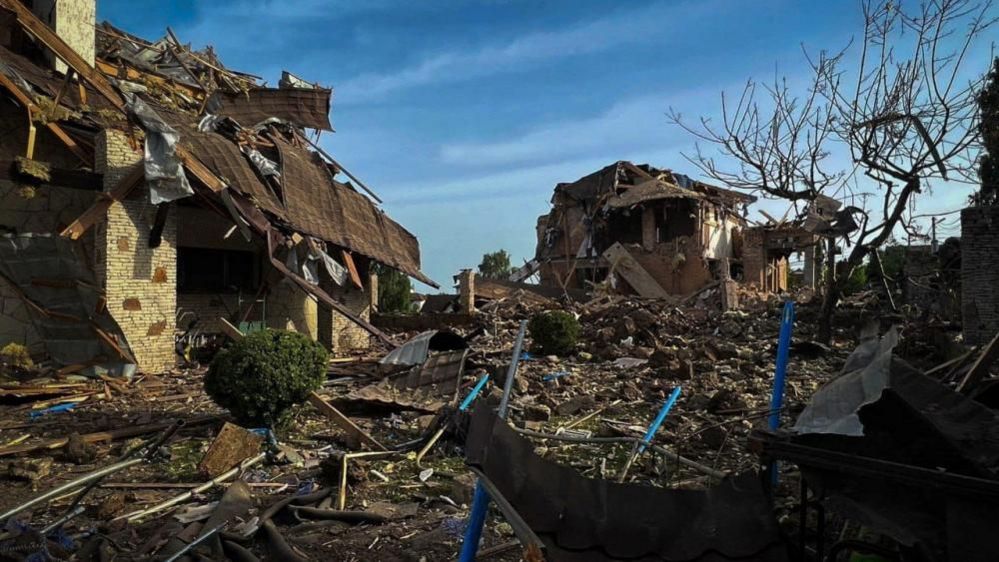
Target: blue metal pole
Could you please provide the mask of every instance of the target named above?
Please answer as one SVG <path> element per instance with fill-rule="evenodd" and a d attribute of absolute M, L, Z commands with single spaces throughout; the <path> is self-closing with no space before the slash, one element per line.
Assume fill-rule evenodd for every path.
<path fill-rule="evenodd" d="M 793 300 L 787 300 L 784 305 L 780 329 L 775 369 L 775 377 L 771 400 L 768 424 L 771 431 L 778 430 L 785 386 L 786 373 L 793 326 L 795 315 Z M 773 462 L 770 466 L 772 487 L 776 488 L 778 481 L 778 474 L 777 463 Z"/>
<path fill-rule="evenodd" d="M 458 562 L 474 562 L 477 552 L 490 501 L 490 497 L 481 482 L 477 482 L 470 513 Z M 528 321 L 522 319 L 513 351 L 513 356 L 508 370 L 503 393 L 497 414 L 501 420 L 505 420 L 514 377 L 515 377 Z"/>
<path fill-rule="evenodd" d="M 783 311 L 779 335 L 774 384 L 772 394 L 769 417 L 769 428 L 774 431 L 779 427 L 780 415 L 784 393 L 786 372 L 789 354 L 789 347 L 791 342 L 792 330 L 795 316 L 794 301 L 788 300 L 785 304 Z"/>
<path fill-rule="evenodd" d="M 487 373 L 480 379 L 458 407 L 459 411 L 465 411 L 480 392 L 490 377 Z"/>
<path fill-rule="evenodd" d="M 648 446 L 670 411 L 675 404 L 681 392 L 681 387 L 677 386 L 671 393 L 661 408 L 656 417 L 648 429 L 642 440 L 642 443 L 637 450 L 639 454 L 643 453 L 646 447 Z"/>

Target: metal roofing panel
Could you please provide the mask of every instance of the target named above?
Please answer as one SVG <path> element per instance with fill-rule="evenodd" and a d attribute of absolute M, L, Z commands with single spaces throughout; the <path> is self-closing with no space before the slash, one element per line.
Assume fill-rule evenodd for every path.
<path fill-rule="evenodd" d="M 535 455 L 533 444 L 517 434 L 494 414 L 491 404 L 480 402 L 472 414 L 466 442 L 466 461 L 483 471 L 545 543 L 551 561 L 648 560 L 686 561 L 732 560 L 787 561 L 787 553 L 759 476 L 751 473 L 728 478 L 707 490 L 662 489 L 586 478 L 574 470 Z"/>

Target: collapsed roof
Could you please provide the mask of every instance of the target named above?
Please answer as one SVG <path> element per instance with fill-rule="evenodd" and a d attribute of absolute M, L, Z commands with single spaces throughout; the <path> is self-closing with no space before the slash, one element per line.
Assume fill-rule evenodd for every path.
<path fill-rule="evenodd" d="M 436 287 L 420 270 L 420 253 L 416 237 L 384 213 L 371 200 L 357 191 L 352 183 L 334 179 L 344 169 L 310 140 L 303 129 L 332 130 L 328 115 L 333 91 L 296 80 L 282 80 L 280 89 L 264 87 L 255 76 L 226 69 L 210 48 L 198 53 L 181 44 L 170 30 L 164 39 L 151 43 L 105 23 L 97 27 L 97 68 L 91 67 L 50 29 L 16 0 L 0 0 L 0 25 L 19 30 L 38 41 L 37 50 L 49 49 L 82 79 L 80 88 L 66 88 L 64 77 L 0 44 L 0 84 L 22 101 L 46 100 L 50 127 L 85 164 L 93 167 L 92 133 L 104 128 L 132 129 L 127 124 L 138 121 L 147 136 L 166 135 L 166 159 L 173 158 L 192 180 L 193 190 L 182 188 L 180 194 L 212 199 L 240 199 L 252 205 L 225 205 L 224 209 L 256 209 L 267 222 L 258 226 L 310 236 L 382 263 Z M 75 238 L 101 217 L 101 212 L 88 213 L 63 234 Z M 108 194 L 113 199 L 122 197 L 135 186 L 122 186 Z M 151 183 L 151 164 L 147 155 L 145 180 Z M 238 222 L 254 223 L 246 217 L 233 217 Z M 134 185 L 143 178 L 131 177 Z M 98 208 L 110 203 L 99 200 Z M 177 180 L 186 183 L 183 172 Z"/>

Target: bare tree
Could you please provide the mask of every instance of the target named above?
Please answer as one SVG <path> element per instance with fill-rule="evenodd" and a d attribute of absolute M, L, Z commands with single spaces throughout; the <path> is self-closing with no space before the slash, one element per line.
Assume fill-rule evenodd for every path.
<path fill-rule="evenodd" d="M 865 1 L 861 4 L 864 18 L 863 38 L 834 55 L 806 56 L 813 73 L 803 96 L 794 96 L 783 79 L 766 88 L 766 96 L 760 103 L 756 84 L 749 82 L 734 109 L 722 96 L 722 119 L 720 127 L 703 118 L 695 126 L 684 122 L 681 115 L 671 109 L 669 120 L 716 147 L 724 158 L 737 163 L 729 170 L 698 149 L 689 159 L 707 175 L 730 186 L 797 203 L 815 200 L 818 195 L 849 195 L 861 181 L 876 186 L 879 206 L 846 208 L 856 217 L 857 229 L 843 233 L 843 242 L 852 247 L 839 271 L 832 268 L 826 280 L 820 338 L 829 340 L 832 313 L 853 271 L 898 228 L 911 229 L 909 214 L 914 198 L 925 191 L 933 179 L 974 182 L 974 165 L 980 146 L 977 99 L 987 67 L 967 78 L 966 62 L 976 42 L 995 21 L 991 0 L 931 0 L 908 12 L 896 1 Z M 847 151 L 851 164 L 835 169 L 830 156 L 837 149 Z"/>

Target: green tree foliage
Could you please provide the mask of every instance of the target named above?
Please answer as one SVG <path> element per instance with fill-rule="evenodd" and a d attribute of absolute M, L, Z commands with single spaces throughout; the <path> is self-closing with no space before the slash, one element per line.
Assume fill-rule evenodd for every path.
<path fill-rule="evenodd" d="M 378 277 L 378 307 L 380 312 L 391 313 L 408 313 L 413 311 L 412 290 L 412 284 L 408 276 L 394 269 L 381 265 L 377 265 L 376 270 Z"/>
<path fill-rule="evenodd" d="M 981 189 L 978 195 L 977 203 L 985 205 L 991 205 L 999 202 L 999 57 L 993 61 L 993 66 L 986 83 L 978 98 L 981 113 L 979 125 L 979 131 L 983 145 L 983 150 L 979 162 L 979 175 L 981 182 Z"/>
<path fill-rule="evenodd" d="M 868 264 L 862 264 L 854 269 L 852 273 L 846 282 L 842 290 L 843 295 L 850 295 L 861 291 L 868 287 Z"/>
<path fill-rule="evenodd" d="M 578 321 L 573 315 L 563 311 L 549 311 L 536 314 L 530 319 L 528 328 L 536 351 L 543 354 L 564 355 L 570 354 L 574 351 L 578 338 L 580 327 Z"/>
<path fill-rule="evenodd" d="M 513 270 L 510 259 L 510 254 L 501 248 L 499 251 L 484 254 L 481 262 L 478 267 L 478 272 L 482 277 L 497 279 L 506 278 L 511 274 Z"/>
<path fill-rule="evenodd" d="M 328 355 L 326 349 L 306 336 L 296 332 L 268 329 L 250 334 L 218 353 L 213 360 L 204 379 L 205 391 L 217 404 L 229 410 L 239 423 L 253 427 L 271 427 L 284 425 L 288 421 L 291 407 L 304 401 L 312 391 L 318 390 L 326 378 Z"/>

